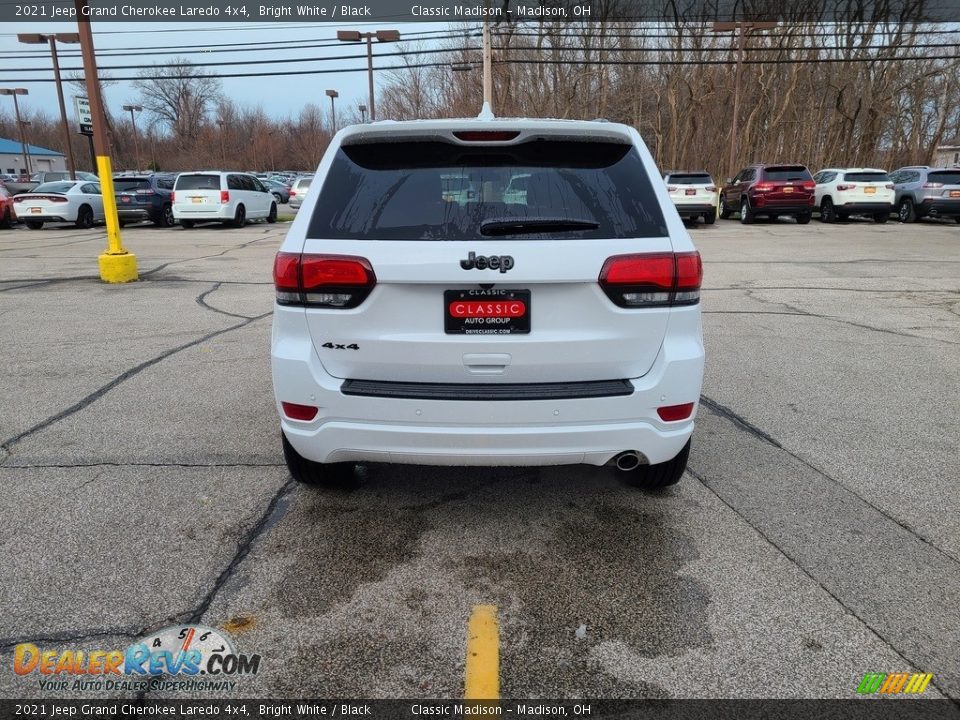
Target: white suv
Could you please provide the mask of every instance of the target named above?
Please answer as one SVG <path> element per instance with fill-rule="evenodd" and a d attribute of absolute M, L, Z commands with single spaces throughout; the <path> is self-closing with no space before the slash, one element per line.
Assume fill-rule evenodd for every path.
<path fill-rule="evenodd" d="M 181 173 L 177 176 L 171 201 L 174 218 L 183 228 L 191 228 L 198 222 L 220 222 L 242 228 L 249 219 L 264 219 L 271 224 L 277 221 L 277 206 L 276 199 L 267 187 L 252 174 L 233 172 L 205 171 Z"/>
<path fill-rule="evenodd" d="M 895 208 L 894 203 L 895 199 L 894 184 L 885 170 L 870 168 L 829 168 L 820 171 L 814 175 L 815 187 L 815 205 L 819 208 L 820 220 L 825 223 L 832 223 L 838 220 L 844 220 L 853 215 L 864 215 L 872 217 L 876 223 L 886 223 Z"/>
<path fill-rule="evenodd" d="M 376 123 L 347 127 L 335 136 L 318 169 L 314 185 L 277 254 L 274 267 L 276 297 L 272 341 L 272 375 L 286 461 L 294 478 L 311 483 L 349 484 L 357 461 L 437 465 L 616 465 L 637 486 L 655 488 L 677 483 L 686 465 L 702 380 L 704 359 L 700 309 L 701 259 L 672 204 L 648 150 L 634 128 L 607 122 L 479 119 Z M 450 193 L 443 180 L 462 175 L 475 193 Z"/>
<path fill-rule="evenodd" d="M 696 222 L 697 217 L 702 217 L 706 224 L 714 224 L 717 214 L 717 188 L 711 176 L 705 171 L 668 172 L 663 175 L 663 179 L 667 187 L 669 195 L 681 217 L 685 220 Z"/>

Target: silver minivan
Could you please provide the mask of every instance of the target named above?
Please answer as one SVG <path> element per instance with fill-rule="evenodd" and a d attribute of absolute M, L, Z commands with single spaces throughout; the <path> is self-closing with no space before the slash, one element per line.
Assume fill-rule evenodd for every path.
<path fill-rule="evenodd" d="M 261 181 L 251 174 L 234 172 L 205 171 L 180 173 L 177 177 L 172 198 L 172 207 L 175 220 L 184 228 L 192 228 L 196 222 L 219 222 L 242 228 L 248 220 L 263 219 L 272 224 L 277 220 L 277 203 L 272 193 Z"/>
<path fill-rule="evenodd" d="M 302 205 L 314 176 L 302 176 L 295 179 L 290 186 L 290 195 L 289 204 L 291 208 L 296 209 Z"/>

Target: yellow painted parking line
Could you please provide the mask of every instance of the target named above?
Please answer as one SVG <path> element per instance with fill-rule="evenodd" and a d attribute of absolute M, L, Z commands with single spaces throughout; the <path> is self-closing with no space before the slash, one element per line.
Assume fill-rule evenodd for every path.
<path fill-rule="evenodd" d="M 491 605 L 479 605 L 474 607 L 468 623 L 468 631 L 465 673 L 465 700 L 499 700 L 499 627 L 496 607 Z"/>

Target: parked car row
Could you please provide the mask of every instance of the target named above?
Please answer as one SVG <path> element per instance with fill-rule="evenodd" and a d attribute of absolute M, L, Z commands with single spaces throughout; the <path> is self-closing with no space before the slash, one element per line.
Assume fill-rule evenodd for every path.
<path fill-rule="evenodd" d="M 960 222 L 960 168 L 938 168 L 926 166 L 904 167 L 892 173 L 876 168 L 827 168 L 812 175 L 805 166 L 797 164 L 755 164 L 746 167 L 719 189 L 706 171 L 668 172 L 662 176 L 669 194 L 681 218 L 694 221 L 701 216 L 710 225 L 716 215 L 724 219 L 738 213 L 741 223 L 748 224 L 760 217 L 775 219 L 784 216 L 794 217 L 799 224 L 808 224 L 816 210 L 822 222 L 830 223 L 856 216 L 871 217 L 876 223 L 885 223 L 894 212 L 901 222 L 910 223 L 925 217 L 947 217 Z"/>
<path fill-rule="evenodd" d="M 170 227 L 179 224 L 186 229 L 203 222 L 219 222 L 241 227 L 249 220 L 261 219 L 276 223 L 278 206 L 296 197 L 294 208 L 299 207 L 309 185 L 309 178 L 296 178 L 292 187 L 269 179 L 262 180 L 249 172 L 198 171 L 182 173 L 118 174 L 113 179 L 118 217 L 121 226 L 131 223 L 149 221 L 160 227 Z M 7 227 L 20 220 L 30 229 L 39 229 L 48 223 L 72 223 L 81 228 L 88 228 L 105 219 L 101 186 L 97 177 L 89 173 L 76 173 L 78 180 L 70 180 L 67 173 L 49 174 L 56 179 L 38 184 L 27 191 L 15 194 L 0 180 L 0 226 Z"/>

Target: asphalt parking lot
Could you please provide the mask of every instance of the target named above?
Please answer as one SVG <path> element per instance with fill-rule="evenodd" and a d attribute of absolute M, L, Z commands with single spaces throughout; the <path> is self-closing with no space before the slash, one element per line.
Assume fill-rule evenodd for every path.
<path fill-rule="evenodd" d="M 96 258 L 105 245 L 103 228 L 0 231 L 0 328 L 4 342 L 0 398 L 0 696 L 39 696 L 36 676 L 19 677 L 10 672 L 13 646 L 27 642 L 59 649 L 124 648 L 138 637 L 176 622 L 228 628 L 241 650 L 263 655 L 259 674 L 238 679 L 234 697 L 462 697 L 467 619 L 476 604 L 496 605 L 501 625 L 501 689 L 504 697 L 853 697 L 864 672 L 933 672 L 927 696 L 960 698 L 960 391 L 960 225 L 950 223 L 797 225 L 787 220 L 745 227 L 731 220 L 691 230 L 706 266 L 703 299 L 707 369 L 688 475 L 671 491 L 644 495 L 622 484 L 613 470 L 586 467 L 494 469 L 370 466 L 359 490 L 339 493 L 296 486 L 283 465 L 270 379 L 271 263 L 287 226 L 255 224 L 242 229 L 126 227 L 123 241 L 139 257 L 140 283 L 107 287 L 96 278 Z"/>

